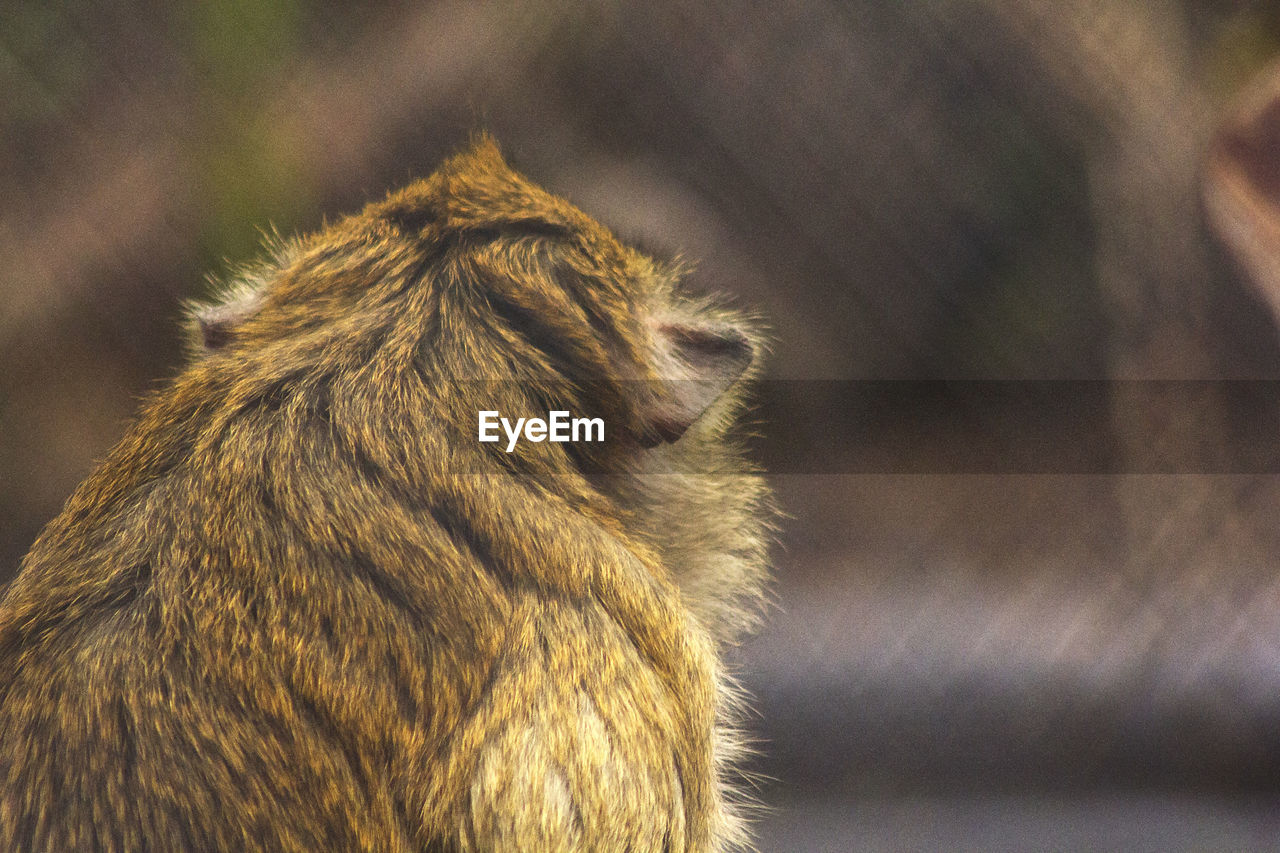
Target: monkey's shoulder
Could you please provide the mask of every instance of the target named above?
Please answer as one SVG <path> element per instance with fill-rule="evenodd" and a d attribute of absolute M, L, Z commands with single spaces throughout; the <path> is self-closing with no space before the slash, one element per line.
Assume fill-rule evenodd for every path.
<path fill-rule="evenodd" d="M 661 674 L 665 664 L 647 659 L 633 639 L 602 607 L 590 604 L 550 601 L 524 608 L 510 623 L 506 651 L 496 665 L 488 695 L 460 732 L 460 742 L 475 744 L 463 831 L 482 849 L 502 849 L 513 845 L 535 849 L 610 849 L 665 850 L 684 849 L 689 806 L 684 783 L 704 767 L 700 757 L 690 755 L 681 733 L 687 730 L 686 707 Z"/>

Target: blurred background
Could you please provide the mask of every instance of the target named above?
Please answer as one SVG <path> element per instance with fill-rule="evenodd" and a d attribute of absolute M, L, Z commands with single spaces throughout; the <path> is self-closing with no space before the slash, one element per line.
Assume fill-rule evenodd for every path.
<path fill-rule="evenodd" d="M 430 171 L 479 128 L 491 130 L 514 165 L 630 238 L 697 261 L 696 283 L 764 313 L 778 342 L 759 396 L 757 453 L 790 516 L 779 534 L 776 604 L 766 628 L 734 657 L 755 701 L 762 850 L 1257 850 L 1280 848 L 1280 504 L 1277 294 L 1280 152 L 1267 63 L 1280 52 L 1280 9 L 1264 0 L 980 0 L 524 3 L 211 0 L 195 3 L 0 0 L 0 582 L 10 576 L 39 530 L 122 432 L 141 396 L 182 364 L 181 301 L 207 293 L 207 277 L 255 256 L 264 231 L 307 231 Z"/>

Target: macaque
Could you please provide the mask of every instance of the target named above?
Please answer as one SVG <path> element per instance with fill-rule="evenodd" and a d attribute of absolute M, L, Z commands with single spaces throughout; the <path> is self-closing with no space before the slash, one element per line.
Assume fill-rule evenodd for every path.
<path fill-rule="evenodd" d="M 146 401 L 136 423 L 37 539 L 0 603 L 0 850 L 526 851 L 709 851 L 748 844 L 734 761 L 743 746 L 734 724 L 740 700 L 720 653 L 759 617 L 773 509 L 767 486 L 744 460 L 732 429 L 763 346 L 752 320 L 678 290 L 679 272 L 619 243 L 604 227 L 509 169 L 493 142 L 483 137 L 432 175 L 313 235 L 274 245 L 271 258 L 228 285 L 220 302 L 193 308 L 192 359 L 178 376 Z M 603 441 L 479 441 L 478 413 L 523 417 L 561 412 L 603 423 Z"/>

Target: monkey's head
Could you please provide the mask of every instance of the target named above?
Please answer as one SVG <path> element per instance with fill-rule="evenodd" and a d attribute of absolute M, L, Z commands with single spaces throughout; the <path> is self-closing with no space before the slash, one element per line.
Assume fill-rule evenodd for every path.
<path fill-rule="evenodd" d="M 483 139 L 424 179 L 315 234 L 276 247 L 273 257 L 232 284 L 220 303 L 195 310 L 198 355 L 167 399 L 166 422 L 182 424 L 178 438 L 209 466 L 209 477 L 231 477 L 219 456 L 229 454 L 268 490 L 291 480 L 328 484 L 326 464 L 355 465 L 370 484 L 429 504 L 441 483 L 462 483 L 475 501 L 493 500 L 499 474 L 513 490 L 502 501 L 551 499 L 568 505 L 614 530 L 671 571 L 698 617 L 719 639 L 733 639 L 757 617 L 774 508 L 766 484 L 747 466 L 730 432 L 745 380 L 754 370 L 762 344 L 747 318 L 680 292 L 679 271 L 620 243 L 604 226 L 510 170 L 491 141 Z M 604 443 L 521 443 L 515 450 L 478 440 L 479 412 L 492 410 L 513 421 L 560 411 L 604 422 Z M 322 507 L 309 530 L 327 530 Z"/>
<path fill-rule="evenodd" d="M 678 441 L 701 418 L 707 431 L 718 433 L 736 395 L 727 393 L 752 367 L 760 344 L 745 319 L 678 292 L 679 271 L 620 243 L 608 230 L 565 201 L 533 185 L 506 165 L 493 142 L 484 138 L 429 177 L 312 236 L 276 248 L 275 259 L 232 284 L 222 302 L 195 311 L 205 366 L 238 370 L 279 388 L 291 381 L 309 382 L 332 398 L 335 380 L 365 377 L 367 414 L 400 431 L 411 427 L 403 409 L 415 399 L 455 429 L 455 440 L 475 444 L 478 410 L 496 410 L 513 418 L 559 410 L 604 419 L 608 451 L 579 447 L 522 449 L 523 455 L 547 460 L 558 453 L 575 464 L 609 465 L 611 459 Z"/>

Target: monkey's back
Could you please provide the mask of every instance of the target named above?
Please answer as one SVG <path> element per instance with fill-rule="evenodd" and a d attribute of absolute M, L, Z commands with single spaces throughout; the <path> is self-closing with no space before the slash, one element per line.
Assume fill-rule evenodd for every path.
<path fill-rule="evenodd" d="M 611 530 L 492 474 L 449 477 L 438 493 L 407 494 L 381 480 L 375 463 L 341 452 L 322 420 L 296 414 L 286 428 L 306 468 L 256 468 L 283 427 L 254 410 L 218 426 L 224 438 L 147 481 L 122 471 L 132 446 L 157 446 L 172 439 L 173 414 L 151 409 L 133 430 L 161 429 L 158 435 L 128 437 L 43 535 L 0 608 L 3 685 L 0 728 L 0 849 L 419 849 L 568 848 L 601 844 L 658 850 L 683 849 L 689 796 L 707 798 L 711 758 L 701 741 L 711 724 L 713 668 L 696 635 L 680 631 L 677 592 L 652 578 Z"/>
<path fill-rule="evenodd" d="M 726 779 L 734 752 L 733 692 L 716 656 L 750 621 L 765 570 L 768 491 L 725 439 L 759 343 L 738 315 L 676 294 L 676 272 L 622 245 L 598 223 L 514 173 L 484 140 L 433 175 L 312 236 L 283 245 L 198 320 L 200 347 L 184 370 L 144 405 L 140 418 L 40 536 L 0 603 L 0 849 L 347 850 L 713 850 L 743 838 Z M 476 413 L 491 409 L 519 416 L 563 410 L 605 423 L 612 441 L 574 446 L 536 442 L 511 453 L 476 439 Z"/>

